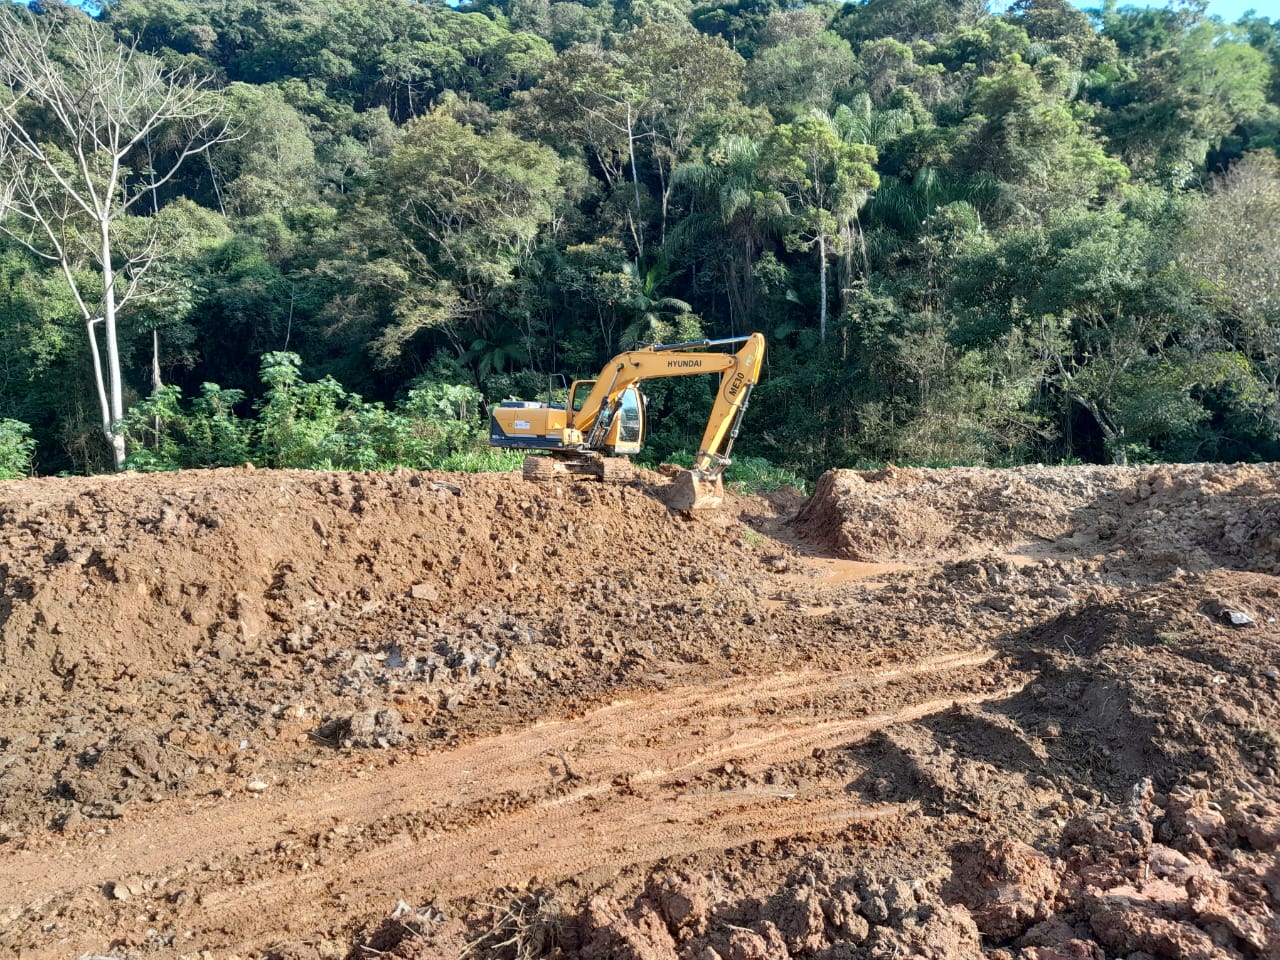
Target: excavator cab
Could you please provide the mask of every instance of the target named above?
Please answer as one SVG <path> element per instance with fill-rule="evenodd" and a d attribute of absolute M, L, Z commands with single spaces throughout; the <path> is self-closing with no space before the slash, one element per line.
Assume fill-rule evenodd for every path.
<path fill-rule="evenodd" d="M 605 451 L 611 455 L 628 455 L 640 452 L 646 432 L 646 402 L 642 393 L 634 386 L 629 386 L 620 394 L 617 410 L 613 415 L 613 422 L 608 425 L 604 443 Z M 568 406 L 573 415 L 579 413 L 596 382 L 595 380 L 581 380 L 573 383 L 570 389 Z"/>

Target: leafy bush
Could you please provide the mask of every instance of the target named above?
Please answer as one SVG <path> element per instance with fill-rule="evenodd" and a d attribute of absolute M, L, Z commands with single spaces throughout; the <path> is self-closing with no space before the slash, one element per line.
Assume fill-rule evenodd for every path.
<path fill-rule="evenodd" d="M 204 383 L 201 389 L 201 395 L 193 400 L 190 411 L 182 410 L 180 388 L 168 385 L 134 405 L 126 416 L 125 431 L 131 453 L 125 464 L 126 468 L 146 472 L 239 465 L 252 458 L 254 423 L 238 417 L 233 408 L 243 400 L 243 392 L 235 390 L 224 390 L 216 384 Z"/>
<path fill-rule="evenodd" d="M 525 454 L 522 452 L 484 447 L 455 452 L 443 459 L 436 468 L 441 470 L 470 473 L 506 472 L 521 469 Z"/>
<path fill-rule="evenodd" d="M 418 384 L 411 390 L 400 407 L 408 419 L 415 464 L 437 466 L 441 469 L 463 469 L 443 466 L 450 457 L 464 454 L 478 439 L 481 433 L 478 415 L 484 401 L 479 392 L 469 386 L 440 383 Z"/>
<path fill-rule="evenodd" d="M 137 403 L 127 412 L 124 425 L 127 448 L 131 451 L 123 466 L 127 469 L 148 472 L 175 470 L 181 466 L 182 448 L 178 438 L 181 432 L 180 424 L 185 419 L 180 406 L 180 389 L 174 385 L 168 385 Z"/>
<path fill-rule="evenodd" d="M 694 455 L 685 450 L 677 450 L 665 455 L 659 455 L 646 439 L 646 447 L 633 458 L 638 464 L 655 470 L 661 463 L 667 463 L 686 468 L 692 468 L 694 461 Z"/>
<path fill-rule="evenodd" d="M 36 443 L 30 436 L 30 427 L 25 423 L 11 419 L 0 418 L 0 480 L 17 478 L 28 476 L 31 472 Z"/>
<path fill-rule="evenodd" d="M 520 456 L 489 450 L 483 443 L 480 415 L 483 399 L 473 387 L 440 383 L 419 383 L 395 410 L 363 399 L 330 377 L 309 383 L 301 377 L 301 359 L 294 353 L 274 352 L 262 357 L 261 376 L 267 387 L 255 421 L 238 417 L 233 409 L 245 399 L 243 393 L 206 383 L 189 409 L 183 409 L 179 388 L 169 385 L 135 405 L 126 419 L 126 433 L 132 453 L 125 465 L 132 470 L 151 471 L 235 465 L 254 460 L 270 467 L 309 469 L 387 469 L 398 466 L 478 472 L 518 467 Z"/>
<path fill-rule="evenodd" d="M 187 426 L 187 442 L 193 452 L 194 466 L 223 466 L 240 465 L 252 458 L 254 423 L 236 416 L 233 408 L 244 400 L 243 391 L 230 389 L 225 390 L 215 384 L 205 382 L 201 389 L 201 395 L 193 401 L 192 414 Z"/>
<path fill-rule="evenodd" d="M 771 492 L 783 486 L 790 486 L 807 495 L 809 491 L 808 481 L 789 468 L 774 465 L 762 457 L 742 456 L 734 459 L 726 471 L 726 479 L 731 489 L 740 493 L 766 493 Z"/>
<path fill-rule="evenodd" d="M 316 468 L 322 464 L 330 468 L 370 468 L 376 461 L 371 439 L 363 429 L 371 419 L 362 408 L 364 404 L 357 395 L 349 395 L 332 376 L 315 382 L 305 382 L 300 375 L 301 359 L 297 354 L 282 351 L 266 353 L 262 358 L 260 376 L 269 389 L 259 405 L 259 454 L 265 465 L 282 468 Z"/>

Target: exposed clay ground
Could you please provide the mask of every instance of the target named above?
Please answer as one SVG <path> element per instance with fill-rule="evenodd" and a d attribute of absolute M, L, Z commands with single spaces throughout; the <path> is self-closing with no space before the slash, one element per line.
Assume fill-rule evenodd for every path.
<path fill-rule="evenodd" d="M 1280 467 L 1190 467 L 840 472 L 824 477 L 813 497 L 737 498 L 716 515 L 689 519 L 666 510 L 657 474 L 622 489 L 585 482 L 530 486 L 517 478 L 237 471 L 0 483 L 0 955 L 106 956 L 804 958 L 989 957 L 1038 959 L 1280 957 Z"/>

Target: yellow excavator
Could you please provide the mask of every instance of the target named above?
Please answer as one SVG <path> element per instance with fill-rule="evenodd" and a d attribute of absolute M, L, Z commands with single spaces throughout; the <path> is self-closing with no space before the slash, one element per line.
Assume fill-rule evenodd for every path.
<path fill-rule="evenodd" d="M 608 362 L 594 380 L 575 380 L 569 388 L 566 403 L 511 400 L 493 406 L 490 412 L 490 445 L 498 447 L 536 451 L 524 460 L 523 475 L 528 480 L 547 480 L 567 475 L 592 476 L 608 482 L 628 482 L 634 474 L 628 455 L 641 451 L 646 431 L 646 400 L 638 387 L 643 380 L 717 373 L 721 379 L 693 468 L 680 474 L 666 502 L 676 510 L 712 509 L 723 501 L 723 474 L 751 392 L 758 381 L 765 351 L 764 337 L 756 332 L 749 336 L 649 346 L 619 354 Z M 709 348 L 739 346 L 736 352 L 716 352 Z"/>

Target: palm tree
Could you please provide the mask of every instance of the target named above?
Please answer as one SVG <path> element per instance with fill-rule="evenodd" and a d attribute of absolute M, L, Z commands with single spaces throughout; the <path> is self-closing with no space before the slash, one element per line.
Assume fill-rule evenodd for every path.
<path fill-rule="evenodd" d="M 530 353 L 522 331 L 515 324 L 504 322 L 498 326 L 477 336 L 472 342 L 470 348 L 460 357 L 463 361 L 474 365 L 477 384 L 482 387 L 486 378 L 492 374 L 502 374 L 509 368 L 516 368 L 530 363 Z"/>
<path fill-rule="evenodd" d="M 902 109 L 875 110 L 868 94 L 860 92 L 849 105 L 840 105 L 832 115 L 816 109 L 812 114 L 828 124 L 842 142 L 866 144 L 879 151 L 885 144 L 911 129 L 913 118 L 909 111 Z M 853 278 L 855 241 L 861 255 L 863 278 L 869 278 L 871 270 L 864 231 L 859 216 L 859 206 L 850 209 L 848 218 L 840 227 L 843 244 L 843 252 L 838 264 L 838 278 L 842 310 L 846 309 Z"/>
<path fill-rule="evenodd" d="M 754 311 L 754 286 L 752 269 L 769 225 L 766 212 L 758 202 L 761 187 L 757 173 L 760 153 L 760 144 L 741 136 L 729 136 L 720 141 L 703 162 L 682 164 L 673 171 L 673 185 L 688 191 L 692 214 L 670 231 L 666 247 L 669 258 L 685 247 L 695 245 L 722 246 L 723 254 L 716 259 L 721 271 L 728 300 L 730 327 L 733 334 L 750 326 Z"/>
<path fill-rule="evenodd" d="M 639 267 L 633 263 L 624 264 L 623 271 L 630 280 L 634 292 L 625 302 L 625 306 L 634 311 L 634 319 L 624 328 L 621 338 L 622 346 L 627 347 L 642 343 L 660 342 L 673 336 L 675 328 L 668 318 L 692 312 L 691 304 L 677 298 L 660 296 L 659 289 L 668 278 L 668 265 L 663 260 L 649 267 L 642 276 Z"/>

